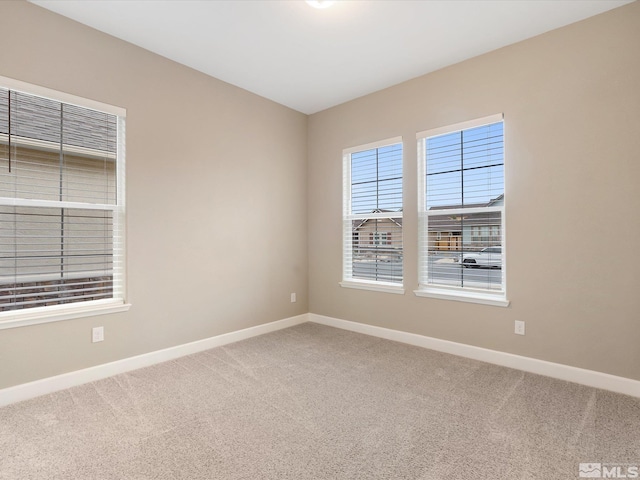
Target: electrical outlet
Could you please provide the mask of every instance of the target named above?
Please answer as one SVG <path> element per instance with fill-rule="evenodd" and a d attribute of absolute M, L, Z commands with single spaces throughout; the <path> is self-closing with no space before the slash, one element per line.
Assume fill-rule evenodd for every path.
<path fill-rule="evenodd" d="M 102 326 L 98 327 L 94 327 L 92 330 L 92 341 L 93 343 L 100 342 L 104 341 L 104 328 L 105 327 Z"/>
<path fill-rule="evenodd" d="M 525 322 L 516 320 L 515 323 L 515 328 L 514 333 L 520 335 L 525 335 Z"/>
<path fill-rule="evenodd" d="M 296 293 L 291 293 L 290 299 L 291 297 L 291 303 L 295 303 L 297 301 L 296 298 Z"/>

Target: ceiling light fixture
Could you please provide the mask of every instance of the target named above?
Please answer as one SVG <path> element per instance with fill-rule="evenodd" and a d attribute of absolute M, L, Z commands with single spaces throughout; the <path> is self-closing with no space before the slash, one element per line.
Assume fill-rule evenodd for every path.
<path fill-rule="evenodd" d="M 306 0 L 306 3 L 315 8 L 322 9 L 326 8 L 330 6 L 334 3 L 335 3 L 335 0 Z"/>

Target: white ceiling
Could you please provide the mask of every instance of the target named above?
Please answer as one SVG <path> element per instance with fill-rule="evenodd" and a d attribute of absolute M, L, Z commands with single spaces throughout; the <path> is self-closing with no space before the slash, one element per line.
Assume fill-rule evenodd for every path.
<path fill-rule="evenodd" d="M 30 0 L 38 5 L 304 113 L 310 114 L 501 47 L 583 19 L 625 4 L 633 0 L 340 0 L 327 9 L 316 9 L 299 0 Z"/>

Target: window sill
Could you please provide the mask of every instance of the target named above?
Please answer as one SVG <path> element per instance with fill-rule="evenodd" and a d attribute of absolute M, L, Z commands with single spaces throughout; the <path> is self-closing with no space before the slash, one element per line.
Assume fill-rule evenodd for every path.
<path fill-rule="evenodd" d="M 508 307 L 510 303 L 503 294 L 493 294 L 477 292 L 430 288 L 424 288 L 413 291 L 416 296 L 473 303 L 503 307 Z"/>
<path fill-rule="evenodd" d="M 84 317 L 124 312 L 128 310 L 131 305 L 117 300 L 96 300 L 98 301 L 87 302 L 70 305 L 59 305 L 55 306 L 31 308 L 20 311 L 9 311 L 0 313 L 0 330 L 65 320 Z"/>
<path fill-rule="evenodd" d="M 378 282 L 356 281 L 349 280 L 347 281 L 338 282 L 341 287 L 350 288 L 373 291 L 386 293 L 399 294 L 403 295 L 405 291 L 403 287 L 396 284 Z"/>

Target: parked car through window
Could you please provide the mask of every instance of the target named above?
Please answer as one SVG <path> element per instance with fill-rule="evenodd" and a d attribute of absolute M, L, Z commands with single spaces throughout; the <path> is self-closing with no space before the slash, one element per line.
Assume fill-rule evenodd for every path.
<path fill-rule="evenodd" d="M 462 262 L 463 267 L 470 268 L 480 268 L 484 267 L 489 268 L 502 268 L 502 246 L 493 246 L 484 248 L 480 252 L 464 254 Z"/>

